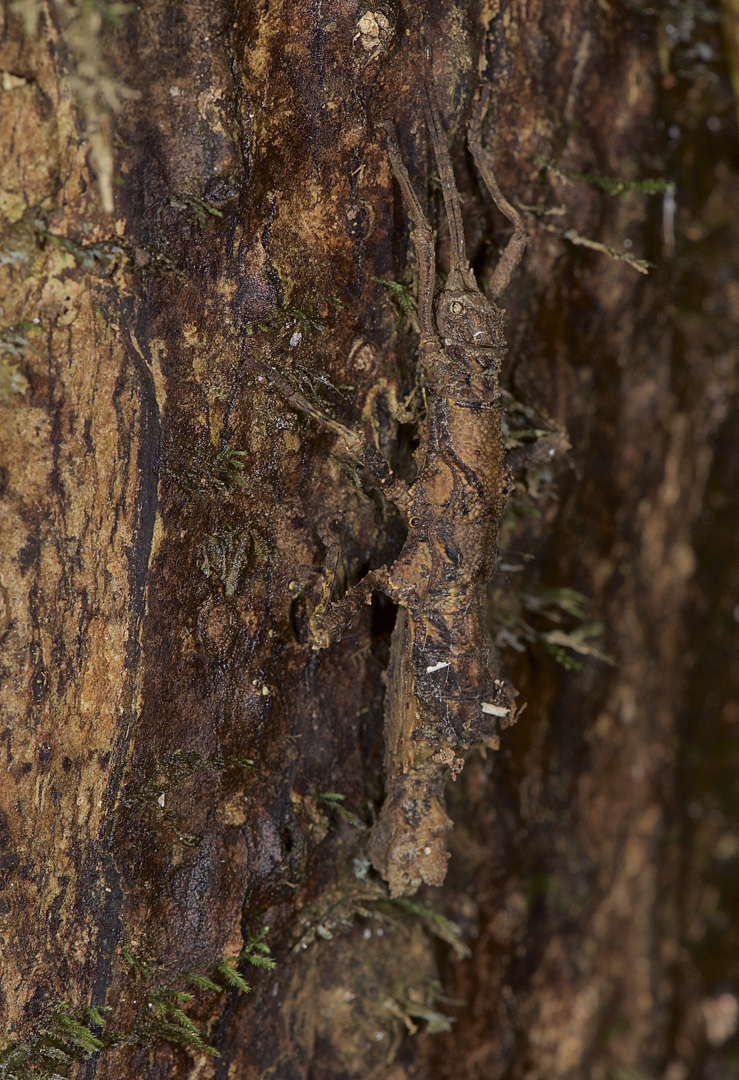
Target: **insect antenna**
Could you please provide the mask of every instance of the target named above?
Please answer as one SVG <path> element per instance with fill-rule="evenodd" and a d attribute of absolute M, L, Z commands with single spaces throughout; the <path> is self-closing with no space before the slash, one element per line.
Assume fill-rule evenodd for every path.
<path fill-rule="evenodd" d="M 457 271 L 463 274 L 469 270 L 459 196 L 447 144 L 446 136 L 442 127 L 438 107 L 430 78 L 427 77 L 424 109 L 438 167 L 451 238 L 451 272 Z M 429 66 L 427 53 L 427 73 Z"/>

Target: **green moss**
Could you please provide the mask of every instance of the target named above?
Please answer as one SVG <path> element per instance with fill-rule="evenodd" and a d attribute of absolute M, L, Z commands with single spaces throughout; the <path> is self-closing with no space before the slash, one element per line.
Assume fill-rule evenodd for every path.
<path fill-rule="evenodd" d="M 238 970 L 231 961 L 225 960 L 221 960 L 216 966 L 217 973 L 222 976 L 227 985 L 238 989 L 245 993 L 250 992 L 251 987 L 247 984 Z"/>
<path fill-rule="evenodd" d="M 250 489 L 249 479 L 244 475 L 247 451 L 235 448 L 227 447 L 216 454 L 211 453 L 213 449 L 209 446 L 195 451 L 186 466 L 177 470 L 166 468 L 162 472 L 172 477 L 179 486 L 189 494 L 194 494 L 202 497 L 213 493 L 227 494 Z"/>
<path fill-rule="evenodd" d="M 561 168 L 549 162 L 545 167 L 547 170 L 568 180 L 585 182 L 612 195 L 624 196 L 636 191 L 649 195 L 665 194 L 672 186 L 670 182 L 661 178 L 646 178 L 639 180 L 628 180 L 604 176 L 594 173 L 583 173 L 572 170 Z"/>
<path fill-rule="evenodd" d="M 201 228 L 205 225 L 208 215 L 219 218 L 223 218 L 223 212 L 213 205 L 193 195 L 184 194 L 170 196 L 169 203 L 172 207 L 185 210 L 191 213 L 197 220 Z"/>
<path fill-rule="evenodd" d="M 220 994 L 230 989 L 247 994 L 251 989 L 238 968 L 245 963 L 272 971 L 277 967 L 267 944 L 268 927 L 263 927 L 257 934 L 250 938 L 237 956 L 220 958 L 209 969 L 183 972 L 144 992 L 144 1003 L 129 1034 L 109 1037 L 109 1045 L 148 1045 L 158 1039 L 186 1048 L 197 1050 L 218 1057 L 218 1051 L 207 1043 L 199 1027 L 185 1012 L 184 1007 L 194 1000 L 194 994 L 182 985 L 188 984 L 203 992 Z M 163 969 L 162 961 L 147 954 L 147 950 L 129 946 L 121 952 L 138 979 L 151 982 Z"/>
<path fill-rule="evenodd" d="M 222 581 L 226 597 L 231 597 L 236 594 L 242 573 L 246 566 L 248 558 L 255 547 L 252 533 L 248 530 L 230 530 L 220 535 L 206 535 L 200 546 L 203 573 L 207 577 L 216 576 Z"/>
<path fill-rule="evenodd" d="M 424 979 L 421 984 L 408 988 L 406 993 L 387 998 L 382 1004 L 384 1008 L 401 1020 L 410 1034 L 415 1035 L 418 1031 L 418 1026 L 414 1021 L 419 1019 L 426 1021 L 425 1034 L 435 1034 L 450 1031 L 456 1019 L 439 1011 L 436 1007 L 437 999 L 452 1003 L 449 999 L 444 997 L 441 985 L 436 980 Z"/>
<path fill-rule="evenodd" d="M 325 803 L 353 826 L 362 829 L 365 827 L 359 818 L 352 812 L 342 805 L 345 800 L 345 795 L 335 792 L 322 792 L 317 794 L 317 798 Z"/>
<path fill-rule="evenodd" d="M 393 304 L 400 319 L 407 318 L 411 327 L 415 332 L 419 332 L 417 300 L 409 287 L 395 280 L 373 277 L 372 280 L 388 290 L 389 298 Z"/>
<path fill-rule="evenodd" d="M 523 653 L 529 646 L 538 644 L 566 670 L 582 671 L 582 665 L 572 654 L 586 655 L 612 665 L 615 661 L 596 647 L 592 640 L 604 634 L 604 623 L 586 621 L 587 597 L 568 587 L 553 587 L 504 595 L 500 592 L 493 606 L 495 639 L 500 648 L 510 648 Z M 539 625 L 534 625 L 524 616 L 524 612 L 535 616 Z M 543 620 L 551 626 L 541 626 Z"/>
<path fill-rule="evenodd" d="M 73 256 L 76 262 L 86 270 L 97 273 L 103 276 L 109 276 L 125 252 L 120 244 L 109 241 L 86 245 L 77 243 L 69 238 L 54 234 L 41 227 L 37 227 L 38 235 L 53 245 Z"/>
<path fill-rule="evenodd" d="M 132 1031 L 121 1041 L 125 1045 L 148 1045 L 158 1039 L 183 1047 L 201 1051 L 216 1057 L 220 1056 L 217 1050 L 207 1043 L 197 1025 L 187 1015 L 181 1007 L 194 999 L 194 995 L 173 985 L 174 980 L 145 995 L 144 1008 L 139 1012 Z"/>
<path fill-rule="evenodd" d="M 71 1067 L 76 1063 L 88 1060 L 93 1054 L 104 1048 L 105 1042 L 102 1037 L 91 1030 L 90 1025 L 102 1028 L 106 1022 L 102 1014 L 111 1010 L 105 1006 L 94 1006 L 72 1013 L 66 1003 L 61 1002 L 40 1020 L 36 1034 L 29 1041 L 11 1040 L 0 1052 L 0 1079 L 5 1080 L 51 1080 L 67 1076 Z"/>
<path fill-rule="evenodd" d="M 465 959 L 471 955 L 470 948 L 463 942 L 460 928 L 429 904 L 421 904 L 402 897 L 389 901 L 389 906 L 420 920 L 428 932 L 450 945 L 459 959 Z"/>
<path fill-rule="evenodd" d="M 265 926 L 256 934 L 249 938 L 240 953 L 238 958 L 256 967 L 266 969 L 271 971 L 276 969 L 276 962 L 270 954 L 270 950 L 267 940 L 269 927 Z"/>
<path fill-rule="evenodd" d="M 210 978 L 201 974 L 188 972 L 185 977 L 189 982 L 201 989 L 209 989 L 216 992 L 221 992 L 223 988 L 217 983 Z"/>

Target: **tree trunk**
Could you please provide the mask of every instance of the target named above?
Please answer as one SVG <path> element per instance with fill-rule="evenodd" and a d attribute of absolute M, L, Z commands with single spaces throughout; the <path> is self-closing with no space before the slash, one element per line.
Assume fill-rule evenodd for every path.
<path fill-rule="evenodd" d="M 2 1075 L 12 1077 L 456 1080 L 734 1076 L 737 1045 L 739 804 L 733 773 L 739 712 L 737 641 L 739 186 L 731 76 L 722 59 L 720 5 L 525 0 L 411 5 L 163 2 L 123 9 L 107 0 L 30 0 L 4 7 L 0 48 L 0 432 L 3 763 L 0 799 Z M 422 104 L 426 46 L 461 194 L 470 258 L 484 287 L 511 232 L 478 177 L 464 137 L 478 85 L 493 86 L 483 134 L 502 191 L 528 215 L 528 252 L 506 295 L 508 350 L 501 378 L 513 490 L 502 526 L 487 619 L 521 720 L 469 755 L 460 776 L 447 784 L 451 858 L 444 886 L 393 901 L 366 857 L 368 833 L 383 801 L 383 711 L 395 606 L 376 594 L 338 645 L 312 650 L 308 621 L 326 586 L 340 593 L 399 554 L 406 530 L 399 514 L 337 451 L 335 435 L 291 407 L 254 365 L 276 369 L 320 409 L 366 435 L 409 482 L 424 404 L 413 302 L 416 272 L 406 212 L 389 165 L 383 120 L 393 119 L 410 176 L 439 233 L 440 267 L 448 265 L 448 236 Z"/>

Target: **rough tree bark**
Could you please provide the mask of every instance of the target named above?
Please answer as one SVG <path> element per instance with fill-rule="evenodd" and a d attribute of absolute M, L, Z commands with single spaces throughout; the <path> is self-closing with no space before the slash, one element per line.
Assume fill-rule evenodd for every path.
<path fill-rule="evenodd" d="M 722 60 L 718 4 L 505 0 L 454 3 L 157 0 L 123 9 L 105 0 L 31 0 L 4 6 L 0 39 L 0 389 L 2 762 L 0 800 L 3 1076 L 243 1078 L 614 1078 L 734 1076 L 731 1034 L 739 977 L 736 913 L 739 804 L 733 782 L 739 700 L 735 645 L 737 498 L 736 328 L 739 323 L 739 193 L 731 80 Z M 421 103 L 423 43 L 430 45 L 475 268 L 484 286 L 511 228 L 491 205 L 465 146 L 465 126 L 481 77 L 494 87 L 484 132 L 503 192 L 528 210 L 533 238 L 506 300 L 510 349 L 503 373 L 515 484 L 488 611 L 506 674 L 527 707 L 498 750 L 474 751 L 449 792 L 452 858 L 444 887 L 391 903 L 365 857 L 367 830 L 383 799 L 383 698 L 394 607 L 377 596 L 339 646 L 313 653 L 306 627 L 329 567 L 340 589 L 397 555 L 404 537 L 400 517 L 332 452 L 333 437 L 290 409 L 246 361 L 271 363 L 342 422 L 361 428 L 408 478 L 420 411 L 407 220 L 390 170 L 381 120 L 394 119 L 411 176 L 438 223 L 442 266 L 447 237 Z"/>

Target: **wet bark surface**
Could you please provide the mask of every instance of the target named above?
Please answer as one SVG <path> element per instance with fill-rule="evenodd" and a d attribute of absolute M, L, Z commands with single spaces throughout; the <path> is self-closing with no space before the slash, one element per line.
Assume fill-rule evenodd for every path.
<path fill-rule="evenodd" d="M 735 1076 L 739 814 L 734 774 L 739 723 L 736 386 L 739 258 L 736 124 L 716 5 L 541 2 L 403 5 L 153 3 L 80 27 L 74 5 L 39 5 L 35 20 L 6 5 L 0 45 L 0 348 L 2 777 L 0 784 L 0 984 L 6 1075 L 133 1077 L 415 1078 L 592 1077 L 596 1080 Z M 469 254 L 483 288 L 511 231 L 486 194 L 464 140 L 480 76 L 493 84 L 484 133 L 502 190 L 531 216 L 528 253 L 504 299 L 509 347 L 501 375 L 515 488 L 502 527 L 487 619 L 521 718 L 447 783 L 451 858 L 444 886 L 394 902 L 366 858 L 367 835 L 383 802 L 383 712 L 394 605 L 376 595 L 338 646 L 312 651 L 307 623 L 330 570 L 337 594 L 398 554 L 406 535 L 400 515 L 335 452 L 334 437 L 291 409 L 249 362 L 274 366 L 319 407 L 369 437 L 409 481 L 423 404 L 412 302 L 416 274 L 402 201 L 389 169 L 382 120 L 394 119 L 411 177 L 439 232 L 440 266 L 447 266 L 448 236 L 421 106 L 424 42 L 428 45 L 462 199 Z M 88 104 L 107 76 L 118 84 L 119 114 Z M 106 213 L 104 136 L 113 141 L 115 210 Z"/>

